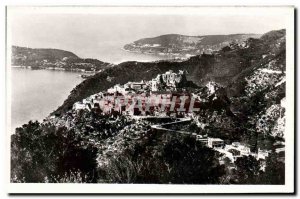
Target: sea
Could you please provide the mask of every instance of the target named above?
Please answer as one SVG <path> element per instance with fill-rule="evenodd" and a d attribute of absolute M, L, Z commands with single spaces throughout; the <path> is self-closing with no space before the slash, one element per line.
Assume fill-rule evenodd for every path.
<path fill-rule="evenodd" d="M 68 96 L 73 88 L 84 80 L 80 77 L 81 73 L 75 72 L 48 70 L 33 70 L 13 66 L 11 70 L 11 128 L 14 134 L 15 128 L 20 127 L 31 120 L 34 121 L 36 120 L 41 122 L 45 118 L 53 111 L 57 109 L 64 101 Z M 134 53 L 125 51 L 120 48 L 114 47 L 116 48 L 110 48 L 111 52 L 103 51 L 101 54 L 101 61 L 104 61 L 116 64 L 125 61 L 153 61 L 165 59 L 171 59 L 174 57 L 167 56 L 163 56 Z"/>

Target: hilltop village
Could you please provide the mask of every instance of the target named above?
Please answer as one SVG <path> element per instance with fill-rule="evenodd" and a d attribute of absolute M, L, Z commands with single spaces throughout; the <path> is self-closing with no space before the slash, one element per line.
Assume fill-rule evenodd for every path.
<path fill-rule="evenodd" d="M 228 101 L 223 92 L 224 88 L 212 81 L 208 82 L 205 87 L 200 88 L 194 85 L 186 79 L 186 72 L 180 70 L 177 72 L 169 71 L 156 77 L 149 81 L 129 82 L 123 85 L 118 84 L 110 88 L 105 92 L 100 92 L 74 104 L 63 124 L 69 128 L 76 126 L 77 119 L 77 115 L 83 112 L 95 112 L 101 115 L 109 117 L 108 124 L 115 126 L 114 130 L 110 129 L 106 130 L 105 134 L 108 139 L 99 146 L 102 150 L 101 155 L 98 160 L 98 164 L 102 166 L 106 165 L 110 156 L 114 156 L 129 147 L 131 142 L 148 138 L 152 136 L 159 142 L 165 143 L 174 137 L 191 137 L 204 146 L 208 147 L 222 154 L 219 159 L 221 165 L 226 160 L 230 162 L 230 168 L 235 168 L 234 163 L 239 157 L 248 156 L 252 156 L 261 162 L 261 170 L 265 169 L 265 161 L 271 151 L 271 148 L 267 149 L 264 147 L 253 150 L 249 144 L 245 142 L 241 142 L 236 138 L 229 138 L 223 135 L 219 132 L 220 137 L 209 129 L 210 122 L 228 125 L 226 120 L 232 120 L 225 116 L 227 118 L 218 118 L 215 111 L 212 111 L 211 118 L 202 117 L 208 109 L 218 107 L 221 102 L 221 107 L 217 112 L 224 114 Z M 259 70 L 257 75 L 261 75 L 280 74 L 276 71 L 270 70 Z M 276 152 L 278 153 L 284 150 L 283 142 L 278 141 L 274 144 L 277 145 Z M 117 133 L 118 126 L 123 126 L 125 121 L 131 124 L 122 128 Z M 249 84 L 249 94 L 251 94 L 251 84 Z M 90 141 L 95 143 L 96 139 L 90 139 Z M 53 115 L 52 120 L 57 122 Z M 280 83 L 284 83 L 284 78 Z M 230 113 L 235 117 L 234 113 Z"/>
<path fill-rule="evenodd" d="M 185 86 L 189 83 L 186 79 L 186 77 L 183 71 L 179 71 L 178 74 L 171 71 L 169 71 L 164 74 L 159 75 L 150 81 L 133 82 L 129 82 L 123 85 L 118 84 L 104 92 L 97 93 L 81 101 L 74 104 L 73 107 L 75 110 L 86 109 L 90 110 L 99 108 L 102 111 L 107 114 L 119 114 L 135 116 L 163 116 L 161 115 L 176 116 L 186 114 L 189 110 L 184 108 L 191 106 L 191 102 L 192 94 L 189 94 Z M 193 98 L 193 106 L 199 106 L 199 99 Z M 215 86 L 210 86 L 210 92 L 215 89 Z M 182 105 L 181 110 L 179 110 Z M 211 85 L 211 83 L 207 84 Z"/>

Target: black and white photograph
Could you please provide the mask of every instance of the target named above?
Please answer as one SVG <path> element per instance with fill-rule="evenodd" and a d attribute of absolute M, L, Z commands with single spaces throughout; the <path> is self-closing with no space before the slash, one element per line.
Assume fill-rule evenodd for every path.
<path fill-rule="evenodd" d="M 51 6 L 8 6 L 6 10 L 7 60 L 6 70 L 7 98 L 6 128 L 8 151 L 9 189 L 11 193 L 289 193 L 294 192 L 294 6 L 279 7 L 141 7 Z"/>

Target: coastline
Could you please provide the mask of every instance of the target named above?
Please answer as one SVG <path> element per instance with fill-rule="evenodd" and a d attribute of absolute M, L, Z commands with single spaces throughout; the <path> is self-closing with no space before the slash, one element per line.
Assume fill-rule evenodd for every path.
<path fill-rule="evenodd" d="M 87 71 L 79 69 L 67 70 L 63 68 L 53 67 L 40 67 L 24 66 L 16 66 L 12 65 L 11 68 L 22 69 L 39 70 L 47 70 L 68 72 L 82 73 L 87 74 L 91 74 L 95 73 L 94 74 L 98 72 L 100 72 L 103 70 L 99 71 Z"/>
<path fill-rule="evenodd" d="M 183 61 L 191 57 L 192 56 L 196 56 L 194 55 L 190 54 L 182 55 L 178 54 L 180 53 L 165 53 L 149 52 L 145 52 L 132 50 L 128 50 L 123 47 L 119 49 L 121 49 L 121 50 L 131 53 L 142 54 L 147 55 L 151 55 L 161 57 L 163 58 L 168 57 L 173 57 L 170 59 L 171 58 L 167 59 L 160 59 L 163 60 L 181 60 Z"/>

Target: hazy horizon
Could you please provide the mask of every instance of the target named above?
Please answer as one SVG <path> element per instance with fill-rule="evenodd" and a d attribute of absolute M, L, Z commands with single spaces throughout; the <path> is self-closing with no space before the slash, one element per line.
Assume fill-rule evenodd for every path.
<path fill-rule="evenodd" d="M 128 14 L 85 14 L 77 14 L 71 13 L 67 14 L 57 13 L 19 13 L 11 16 L 10 24 L 11 36 L 11 45 L 33 48 L 52 48 L 70 51 L 83 58 L 92 58 L 103 59 L 105 52 L 110 46 L 122 48 L 126 44 L 142 38 L 153 37 L 168 34 L 178 34 L 194 36 L 209 35 L 246 34 L 250 33 L 257 34 L 262 34 L 272 30 L 283 29 L 285 22 L 280 16 L 274 15 L 267 15 L 259 18 L 249 15 L 226 15 L 222 16 L 184 15 L 172 15 Z"/>

